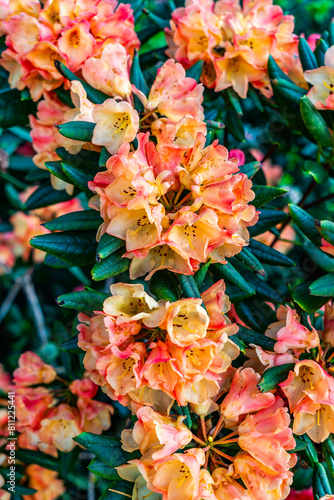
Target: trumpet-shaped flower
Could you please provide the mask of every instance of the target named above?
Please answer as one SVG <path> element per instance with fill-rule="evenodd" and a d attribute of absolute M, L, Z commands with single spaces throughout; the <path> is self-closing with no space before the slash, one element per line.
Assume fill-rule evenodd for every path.
<path fill-rule="evenodd" d="M 113 97 L 119 96 L 123 98 L 131 94 L 131 87 L 129 69 L 131 58 L 124 47 L 119 44 L 109 44 L 104 47 L 100 58 L 92 57 L 86 59 L 82 69 L 83 76 L 86 81 L 95 88 Z"/>
<path fill-rule="evenodd" d="M 261 376 L 251 368 L 239 368 L 235 374 L 229 391 L 220 407 L 221 413 L 227 421 L 237 422 L 240 416 L 259 410 L 264 409 L 273 404 L 275 397 L 272 393 L 261 393 L 257 386 Z"/>
<path fill-rule="evenodd" d="M 287 450 L 292 450 L 295 446 L 295 441 L 292 434 L 292 430 L 289 426 L 290 422 L 290 418 L 287 408 L 284 408 L 284 404 L 282 398 L 276 397 L 274 403 L 270 406 L 260 411 L 254 415 L 248 415 L 238 427 L 238 443 L 241 448 L 246 451 L 265 466 L 278 473 L 281 473 L 293 467 L 296 461 L 295 455 L 290 455 Z"/>
<path fill-rule="evenodd" d="M 111 154 L 116 154 L 123 143 L 128 143 L 134 140 L 139 128 L 139 117 L 137 111 L 133 109 L 131 105 L 124 101 L 118 102 L 114 99 L 108 99 L 102 104 L 96 105 L 92 114 L 93 119 L 96 124 L 94 131 L 92 140 L 93 144 L 105 146 Z"/>
<path fill-rule="evenodd" d="M 240 476 L 246 487 L 252 500 L 282 500 L 288 497 L 293 478 L 293 473 L 288 470 L 278 473 L 267 467 L 247 453 L 246 452 L 242 452 L 235 457 L 233 465 L 235 473 Z"/>
<path fill-rule="evenodd" d="M 181 422 L 186 417 L 180 417 L 176 420 L 171 417 L 155 412 L 149 407 L 141 407 L 137 412 L 137 420 L 132 430 L 123 430 L 121 436 L 123 450 L 131 452 L 139 448 L 144 459 L 150 457 L 154 460 L 159 460 L 167 457 L 186 445 L 192 441 L 192 432 Z"/>
<path fill-rule="evenodd" d="M 325 52 L 324 65 L 316 69 L 305 71 L 304 75 L 307 82 L 313 85 L 307 95 L 313 104 L 319 109 L 334 109 L 334 48 L 332 46 Z"/>

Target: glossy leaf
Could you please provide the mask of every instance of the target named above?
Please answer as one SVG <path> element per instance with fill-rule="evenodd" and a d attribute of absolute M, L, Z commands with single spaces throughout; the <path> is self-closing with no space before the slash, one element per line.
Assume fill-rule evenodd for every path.
<path fill-rule="evenodd" d="M 277 388 L 279 384 L 287 379 L 290 371 L 294 370 L 295 363 L 289 363 L 280 365 L 269 368 L 265 371 L 258 385 L 259 389 L 263 392 L 267 392 Z"/>
<path fill-rule="evenodd" d="M 62 307 L 70 309 L 74 309 L 81 312 L 90 311 L 103 311 L 103 303 L 109 296 L 109 294 L 97 292 L 88 291 L 77 291 L 69 293 L 62 295 L 57 298 L 57 304 Z"/>
<path fill-rule="evenodd" d="M 31 246 L 38 249 L 51 254 L 75 266 L 81 266 L 92 263 L 95 259 L 96 245 L 95 232 L 89 231 L 84 231 L 80 232 L 76 231 L 65 231 L 58 233 L 53 233 L 36 236 L 30 241 Z"/>
<path fill-rule="evenodd" d="M 72 230 L 97 230 L 103 221 L 101 218 L 100 213 L 94 210 L 81 210 L 83 211 L 73 212 L 62 215 L 43 224 L 43 226 L 52 231 L 57 231 L 61 230 L 65 231 Z"/>

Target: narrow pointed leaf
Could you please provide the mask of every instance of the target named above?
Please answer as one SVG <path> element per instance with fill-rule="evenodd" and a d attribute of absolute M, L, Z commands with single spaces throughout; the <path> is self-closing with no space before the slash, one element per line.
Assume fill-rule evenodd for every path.
<path fill-rule="evenodd" d="M 84 231 L 80 232 L 76 231 L 66 231 L 64 232 L 47 234 L 36 236 L 30 241 L 31 246 L 38 249 L 51 254 L 75 266 L 82 266 L 94 262 L 96 249 L 96 235 L 95 231 Z"/>
<path fill-rule="evenodd" d="M 240 166 L 239 167 L 239 171 L 244 174 L 247 175 L 248 178 L 251 178 L 260 170 L 261 166 L 260 162 L 256 161 L 253 161 Z"/>
<path fill-rule="evenodd" d="M 273 367 L 266 370 L 263 375 L 258 385 L 261 392 L 267 392 L 277 388 L 277 386 L 288 378 L 289 372 L 294 370 L 295 364 L 293 363 L 289 363 Z"/>
<path fill-rule="evenodd" d="M 75 354 L 81 354 L 82 350 L 78 347 L 78 334 L 75 334 L 75 335 L 69 338 L 60 345 L 60 350 L 64 352 Z"/>
<path fill-rule="evenodd" d="M 324 467 L 321 463 L 315 463 L 313 473 L 313 494 L 315 500 L 319 500 L 327 495 L 331 495 L 332 491 L 327 475 L 326 471 Z"/>
<path fill-rule="evenodd" d="M 66 191 L 64 190 L 59 191 L 54 189 L 51 184 L 47 183 L 40 186 L 34 191 L 28 199 L 25 204 L 25 210 L 29 211 L 32 210 L 52 205 L 72 199 L 74 195 L 68 195 Z"/>
<path fill-rule="evenodd" d="M 251 188 L 255 193 L 255 199 L 251 202 L 256 208 L 260 208 L 263 205 L 271 201 L 280 196 L 285 195 L 288 191 L 282 188 L 267 186 L 255 185 Z"/>
<path fill-rule="evenodd" d="M 300 103 L 301 115 L 306 126 L 310 133 L 319 144 L 324 147 L 328 148 L 332 147 L 334 143 L 332 134 L 329 129 L 324 119 L 320 113 L 315 107 L 307 96 L 303 96 Z"/>
<path fill-rule="evenodd" d="M 165 270 L 155 272 L 150 280 L 149 285 L 150 292 L 156 296 L 160 300 L 167 300 L 171 302 L 174 302 L 180 299 L 180 293 L 178 283 L 173 273 Z"/>
<path fill-rule="evenodd" d="M 317 40 L 316 47 L 314 53 L 315 56 L 317 61 L 317 66 L 325 66 L 325 54 L 329 47 L 328 46 L 324 39 L 319 39 L 321 40 Z"/>
<path fill-rule="evenodd" d="M 300 59 L 302 66 L 304 71 L 316 69 L 318 66 L 316 58 L 309 45 L 305 38 L 301 37 L 300 36 L 298 47 Z"/>
<path fill-rule="evenodd" d="M 271 80 L 277 79 L 282 79 L 287 81 L 288 82 L 293 83 L 291 79 L 283 72 L 277 64 L 273 57 L 270 54 L 268 62 L 268 70 L 269 76 Z"/>
<path fill-rule="evenodd" d="M 256 236 L 265 232 L 269 230 L 273 227 L 282 222 L 287 218 L 287 214 L 283 211 L 260 208 L 259 220 L 255 226 L 249 228 L 249 232 L 252 237 Z"/>
<path fill-rule="evenodd" d="M 250 252 L 247 248 L 243 248 L 241 252 L 238 253 L 235 257 L 242 262 L 246 266 L 262 276 L 265 276 L 265 271 L 262 264 L 261 263 L 252 252 Z"/>
<path fill-rule="evenodd" d="M 56 126 L 60 134 L 67 138 L 74 140 L 85 142 L 91 142 L 93 137 L 93 132 L 96 124 L 91 122 L 81 121 L 72 121 L 74 122 L 69 122 L 61 124 Z"/>
<path fill-rule="evenodd" d="M 182 291 L 184 297 L 191 298 L 201 298 L 200 292 L 199 291 L 195 280 L 193 276 L 188 276 L 180 274 L 178 274 L 178 280 L 180 284 Z"/>
<path fill-rule="evenodd" d="M 235 303 L 235 307 L 237 314 L 244 323 L 252 329 L 256 331 L 263 332 L 267 329 L 270 324 L 277 321 L 276 314 L 269 305 L 264 302 L 254 298 L 250 298 L 236 304 Z"/>
<path fill-rule="evenodd" d="M 60 161 L 47 161 L 49 162 L 45 162 L 45 166 L 47 169 L 51 174 L 67 183 L 72 184 L 72 183 L 68 177 L 67 177 L 62 168 L 62 162 Z"/>
<path fill-rule="evenodd" d="M 247 345 L 253 344 L 261 347 L 266 350 L 273 351 L 275 343 L 275 340 L 266 336 L 263 334 L 256 331 L 243 326 L 239 325 L 239 330 L 237 336 Z"/>
<path fill-rule="evenodd" d="M 112 236 L 106 233 L 101 237 L 101 238 L 98 244 L 97 250 L 96 259 L 98 262 L 103 259 L 104 259 L 113 253 L 117 250 L 125 245 L 124 241 L 118 238 Z"/>
<path fill-rule="evenodd" d="M 323 184 L 327 181 L 328 177 L 328 173 L 324 167 L 320 164 L 312 161 L 310 160 L 306 160 L 303 166 L 303 170 L 311 175 L 317 183 L 318 184 Z"/>
<path fill-rule="evenodd" d="M 92 270 L 92 278 L 96 281 L 100 281 L 119 274 L 125 271 L 129 268 L 130 264 L 130 260 L 126 258 L 122 258 L 123 253 L 124 255 L 124 251 L 122 248 L 107 257 L 100 262 L 95 264 Z"/>
<path fill-rule="evenodd" d="M 64 77 L 70 81 L 77 81 L 81 82 L 87 94 L 87 98 L 95 104 L 100 104 L 110 97 L 109 96 L 98 90 L 94 88 L 86 82 L 78 77 L 73 73 L 61 62 L 56 60 L 54 63 L 56 68 Z"/>
<path fill-rule="evenodd" d="M 91 311 L 102 311 L 104 302 L 110 295 L 104 293 L 88 291 L 84 290 L 85 291 L 78 291 L 69 293 L 62 295 L 57 298 L 57 304 L 62 307 L 70 309 L 74 309 L 80 312 Z"/>
<path fill-rule="evenodd" d="M 90 190 L 88 186 L 88 182 L 92 181 L 95 176 L 95 172 L 85 171 L 81 169 L 65 163 L 63 163 L 62 166 L 63 170 L 66 175 L 75 186 L 79 189 L 84 192 L 90 197 L 92 196 L 92 192 Z"/>
<path fill-rule="evenodd" d="M 228 281 L 250 295 L 254 295 L 256 291 L 253 285 L 245 280 L 235 268 L 229 262 L 226 264 L 214 264 L 212 267 L 212 271 L 217 278 L 226 280 Z"/>
<path fill-rule="evenodd" d="M 43 226 L 52 231 L 56 231 L 81 230 L 97 230 L 103 221 L 101 218 L 100 213 L 94 210 L 84 210 L 65 214 L 43 224 Z"/>
<path fill-rule="evenodd" d="M 315 244 L 320 246 L 321 242 L 321 238 L 318 232 L 316 227 L 314 218 L 303 209 L 296 205 L 289 204 L 289 212 L 291 217 L 300 230 L 304 233 L 303 234 Z"/>

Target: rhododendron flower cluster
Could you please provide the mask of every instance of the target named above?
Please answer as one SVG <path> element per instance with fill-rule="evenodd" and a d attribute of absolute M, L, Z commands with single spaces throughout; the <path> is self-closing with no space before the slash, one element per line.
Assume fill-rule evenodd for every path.
<path fill-rule="evenodd" d="M 49 92 L 61 86 L 65 79 L 56 69 L 54 65 L 55 60 L 63 62 L 75 73 L 81 71 L 85 62 L 92 57 L 99 57 L 104 47 L 110 43 L 120 43 L 131 54 L 135 48 L 139 46 L 139 41 L 134 31 L 134 22 L 132 10 L 128 4 L 120 4 L 115 0 L 84 1 L 80 0 L 48 0 L 43 6 L 39 2 L 33 1 L 28 4 L 17 2 L 8 2 L 8 6 L 1 10 L 1 31 L 6 34 L 6 44 L 8 48 L 2 53 L 1 65 L 10 72 L 9 81 L 12 88 L 22 89 L 28 86 L 33 100 L 38 101 L 45 91 Z"/>
<path fill-rule="evenodd" d="M 252 368 L 238 369 L 223 392 L 229 392 L 219 407 L 220 418 L 217 425 L 213 427 L 211 418 L 202 428 L 201 438 L 189 432 L 179 418 L 173 415 L 164 416 L 147 407 L 141 406 L 137 411 L 138 420 L 132 430 L 123 430 L 122 437 L 123 448 L 129 451 L 139 449 L 143 456 L 117 468 L 119 475 L 128 481 L 135 481 L 136 485 L 145 484 L 148 491 L 159 493 L 166 500 L 174 498 L 176 494 L 190 500 L 210 499 L 214 500 L 233 499 L 237 498 L 258 500 L 279 498 L 284 499 L 289 493 L 293 475 L 289 470 L 296 462 L 296 456 L 287 452 L 295 447 L 288 411 L 281 398 L 270 393 L 261 394 L 257 386 L 260 377 Z M 228 455 L 231 445 L 234 449 L 233 456 Z M 187 445 L 187 451 L 181 451 Z M 243 480 L 243 487 L 238 479 Z"/>
<path fill-rule="evenodd" d="M 20 356 L 19 367 L 14 372 L 11 390 L 15 391 L 16 397 L 18 442 L 20 447 L 33 450 L 40 450 L 48 454 L 57 456 L 58 451 L 69 452 L 75 445 L 73 438 L 84 430 L 99 434 L 110 427 L 111 423 L 110 416 L 113 412 L 112 406 L 93 399 L 97 395 L 98 386 L 87 378 L 74 380 L 70 383 L 58 377 L 55 369 L 50 365 L 45 364 L 37 354 L 29 351 Z"/>
<path fill-rule="evenodd" d="M 185 78 L 184 68 L 170 59 L 160 69 L 147 98 L 134 88 L 134 93 L 139 95 L 145 106 L 144 117 L 140 120 L 137 112 L 130 103 L 111 98 L 99 105 L 88 104 L 84 89 L 74 82 L 81 99 L 80 114 L 85 113 L 86 120 L 96 123 L 91 144 L 107 147 L 111 155 L 106 164 L 107 169 L 97 174 L 89 186 L 97 195 L 91 201 L 91 206 L 99 210 L 104 220 L 99 232 L 98 238 L 107 233 L 126 241 L 126 257 L 131 259 L 130 275 L 132 279 L 149 273 L 148 278 L 158 269 L 170 269 L 178 273 L 191 274 L 207 259 L 224 263 L 226 258 L 235 255 L 249 242 L 247 227 L 255 224 L 257 217 L 255 209 L 249 202 L 253 199 L 252 184 L 245 174 L 239 172 L 237 158 L 229 159 L 228 151 L 216 141 L 205 147 L 206 126 L 203 122 L 202 95 L 203 87 L 191 78 Z M 129 143 L 137 138 L 138 148 L 134 151 Z M 150 132 L 156 139 L 154 143 L 150 136 Z M 104 53 L 100 61 L 104 61 Z"/>
<path fill-rule="evenodd" d="M 220 0 L 216 2 L 212 0 L 191 0 L 186 2 L 186 6 L 178 8 L 172 12 L 171 28 L 166 29 L 166 33 L 169 44 L 169 55 L 174 57 L 187 68 L 199 61 L 203 61 L 204 65 L 202 75 L 202 80 L 205 85 L 218 91 L 232 87 L 241 98 L 246 98 L 249 83 L 260 90 L 265 96 L 270 97 L 272 93 L 267 73 L 268 55 L 272 55 L 284 72 L 291 75 L 297 81 L 303 80 L 301 67 L 297 55 L 297 46 L 298 38 L 294 33 L 294 16 L 284 15 L 281 7 L 273 4 L 272 0 L 243 0 L 241 7 L 239 0 Z"/>
<path fill-rule="evenodd" d="M 228 312 L 230 305 L 228 298 L 224 293 L 225 287 L 222 280 L 204 293 L 201 299 L 182 299 L 176 302 L 156 301 L 145 292 L 142 285 L 118 283 L 110 286 L 112 296 L 106 299 L 103 306 L 103 311 L 91 317 L 80 314 L 78 346 L 85 351 L 84 365 L 92 380 L 100 386 L 113 399 L 124 405 L 139 403 L 165 408 L 175 399 L 181 406 L 190 403 L 195 411 L 204 412 L 211 407 L 211 400 L 219 393 L 221 380 L 228 376 L 231 361 L 239 355 L 239 349 L 228 337 L 236 332 L 238 327 L 230 322 L 220 311 Z M 209 304 L 208 313 L 202 304 Z"/>

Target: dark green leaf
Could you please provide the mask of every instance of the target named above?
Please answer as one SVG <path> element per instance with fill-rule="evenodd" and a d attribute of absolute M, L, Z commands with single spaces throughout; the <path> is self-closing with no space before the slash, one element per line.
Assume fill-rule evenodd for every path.
<path fill-rule="evenodd" d="M 81 168 L 74 167 L 73 165 L 62 163 L 62 168 L 67 177 L 70 179 L 71 183 L 75 185 L 78 189 L 86 193 L 90 198 L 92 195 L 92 193 L 88 186 L 88 182 L 93 180 L 96 172 L 82 170 Z"/>
<path fill-rule="evenodd" d="M 113 468 L 123 464 L 132 459 L 137 458 L 138 454 L 136 453 L 128 453 L 121 448 L 121 443 L 120 439 L 116 437 L 96 435 L 88 432 L 84 432 L 74 438 L 74 440 L 91 452 L 105 464 Z"/>
<path fill-rule="evenodd" d="M 251 296 L 251 295 L 255 294 L 255 289 L 251 283 L 247 282 L 233 266 L 229 262 L 226 264 L 214 264 L 211 268 L 213 273 L 215 277 L 225 280 L 236 286 Z"/>
<path fill-rule="evenodd" d="M 320 164 L 312 161 L 310 160 L 306 160 L 303 166 L 303 170 L 311 175 L 317 183 L 318 184 L 323 184 L 327 181 L 328 177 L 328 173 L 324 167 Z"/>
<path fill-rule="evenodd" d="M 133 85 L 147 97 L 148 97 L 149 91 L 148 87 L 145 80 L 140 64 L 139 58 L 137 49 L 135 50 L 134 57 L 132 63 L 130 76 L 130 80 Z M 134 99 L 135 107 L 138 111 L 142 111 L 144 106 L 138 97 L 134 95 Z"/>
<path fill-rule="evenodd" d="M 330 221 L 324 220 L 322 221 L 315 221 L 316 226 L 318 231 L 323 238 L 328 242 L 333 245 L 334 245 L 334 223 Z"/>
<path fill-rule="evenodd" d="M 240 99 L 238 95 L 231 86 L 226 91 L 227 96 L 230 103 L 237 114 L 240 118 L 243 114 Z"/>
<path fill-rule="evenodd" d="M 311 49 L 308 43 L 305 38 L 301 37 L 300 36 L 298 47 L 300 59 L 302 66 L 304 71 L 316 69 L 318 67 L 316 58 Z"/>
<path fill-rule="evenodd" d="M 259 346 L 268 351 L 273 351 L 275 343 L 275 340 L 263 334 L 243 326 L 239 324 L 239 330 L 237 334 L 238 338 L 244 342 L 247 345 L 253 344 Z"/>
<path fill-rule="evenodd" d="M 72 199 L 74 195 L 68 195 L 64 189 L 59 191 L 54 189 L 51 184 L 47 183 L 38 187 L 31 195 L 28 199 L 25 204 L 25 210 L 29 211 L 32 210 L 52 205 Z"/>
<path fill-rule="evenodd" d="M 74 231 L 65 231 L 67 232 L 53 233 L 36 236 L 31 240 L 30 244 L 34 247 L 51 254 L 75 266 L 81 266 L 95 262 L 96 242 L 96 234 L 92 231 L 84 231 L 80 232 Z"/>
<path fill-rule="evenodd" d="M 334 273 L 329 273 L 314 281 L 309 287 L 309 288 L 311 295 L 319 296 L 324 297 L 333 297 L 334 295 Z"/>
<path fill-rule="evenodd" d="M 100 213 L 94 210 L 83 210 L 62 215 L 54 219 L 43 224 L 43 226 L 52 231 L 67 230 L 97 230 L 103 221 L 101 218 Z"/>
<path fill-rule="evenodd" d="M 103 303 L 108 296 L 109 298 L 109 294 L 102 293 L 93 291 L 77 291 L 62 295 L 57 298 L 57 304 L 62 307 L 70 309 L 74 309 L 81 312 L 90 311 L 103 311 Z"/>
<path fill-rule="evenodd" d="M 13 90 L 9 90 L 9 91 L 1 93 L 0 98 L 0 128 L 8 128 L 20 125 L 25 126 L 28 124 L 29 120 L 28 118 L 29 114 L 36 114 L 36 103 L 28 99 L 22 107 L 21 95 L 19 91 Z"/>
<path fill-rule="evenodd" d="M 98 243 L 96 258 L 98 262 L 99 261 L 107 257 L 113 253 L 117 250 L 125 245 L 124 241 L 115 237 L 109 235 L 109 234 L 105 233 L 103 235 Z"/>
<path fill-rule="evenodd" d="M 270 54 L 268 61 L 268 70 L 269 76 L 271 80 L 277 80 L 282 79 L 288 82 L 293 83 L 291 79 L 283 72 L 277 64 L 276 62 Z"/>
<path fill-rule="evenodd" d="M 251 328 L 257 331 L 262 332 L 266 330 L 270 324 L 277 321 L 275 312 L 264 302 L 257 299 L 250 298 L 252 299 L 246 299 L 239 303 L 235 304 L 235 307 L 237 314 L 244 323 Z"/>
<path fill-rule="evenodd" d="M 70 184 L 72 184 L 69 178 L 67 177 L 62 168 L 62 162 L 60 161 L 47 161 L 49 162 L 45 162 L 45 166 L 50 173 L 56 177 Z"/>
<path fill-rule="evenodd" d="M 276 99 L 279 98 L 283 100 L 289 101 L 299 105 L 301 97 L 307 94 L 307 90 L 301 88 L 294 84 L 287 81 L 283 79 L 272 80 L 272 85 Z"/>
<path fill-rule="evenodd" d="M 259 208 L 263 205 L 273 200 L 278 197 L 283 195 L 287 193 L 288 191 L 282 188 L 268 186 L 254 185 L 252 188 L 255 194 L 255 199 L 251 203 L 257 208 Z"/>
<path fill-rule="evenodd" d="M 250 269 L 259 274 L 262 276 L 265 276 L 265 271 L 261 263 L 252 252 L 251 252 L 246 248 L 244 247 L 241 252 L 240 252 L 234 256 Z"/>
<path fill-rule="evenodd" d="M 90 142 L 92 141 L 94 129 L 96 124 L 91 122 L 81 121 L 72 121 L 74 122 L 69 122 L 61 124 L 56 126 L 60 134 L 67 138 L 74 140 L 85 142 Z"/>
<path fill-rule="evenodd" d="M 320 246 L 321 242 L 321 238 L 318 232 L 316 227 L 314 218 L 310 215 L 304 210 L 297 205 L 289 204 L 289 212 L 291 217 L 300 230 L 302 231 L 304 235 L 314 243 Z"/>
<path fill-rule="evenodd" d="M 258 385 L 261 392 L 267 392 L 277 388 L 277 386 L 288 378 L 289 372 L 294 370 L 295 364 L 293 363 L 289 363 L 281 365 L 275 366 L 270 368 L 265 371 Z"/>
<path fill-rule="evenodd" d="M 318 67 L 319 66 L 325 66 L 325 54 L 329 47 L 328 46 L 324 39 L 319 39 L 321 40 L 317 40 L 315 49 L 314 54 L 316 58 Z"/>
<path fill-rule="evenodd" d="M 331 495 L 332 491 L 327 475 L 326 471 L 324 467 L 321 463 L 315 463 L 313 473 L 313 494 L 315 500 L 319 500 L 327 495 Z"/>
<path fill-rule="evenodd" d="M 243 142 L 245 141 L 245 132 L 244 128 L 243 123 L 234 109 L 229 109 L 226 114 L 225 119 L 225 124 L 228 129 L 228 130 L 238 141 Z"/>
<path fill-rule="evenodd" d="M 195 273 L 194 278 L 197 286 L 200 288 L 204 281 L 208 271 L 211 264 L 211 259 L 208 259 L 208 260 L 205 264 L 201 265 L 200 269 Z"/>
<path fill-rule="evenodd" d="M 253 161 L 240 166 L 239 167 L 239 171 L 244 174 L 247 175 L 248 178 L 252 178 L 260 169 L 261 165 L 259 161 Z"/>
<path fill-rule="evenodd" d="M 114 479 L 120 479 L 120 476 L 118 475 L 117 470 L 107 465 L 97 458 L 94 458 L 90 463 L 88 466 L 88 470 L 96 475 L 105 479 L 113 480 Z"/>
<path fill-rule="evenodd" d="M 57 459 L 51 456 L 38 451 L 29 450 L 21 449 L 16 450 L 16 458 L 21 461 L 27 464 L 36 464 L 50 470 L 59 471 L 59 464 Z"/>
<path fill-rule="evenodd" d="M 305 311 L 308 313 L 312 313 L 320 309 L 320 308 L 331 298 L 327 296 L 323 297 L 315 297 L 310 294 L 309 289 L 312 282 L 309 281 L 298 284 L 293 290 L 292 295 L 293 300 Z M 334 293 L 334 280 L 333 282 L 333 295 Z"/>
<path fill-rule="evenodd" d="M 287 218 L 287 214 L 285 212 L 277 210 L 265 209 L 261 208 L 259 216 L 259 220 L 255 226 L 249 228 L 250 235 L 253 237 L 263 233 L 267 231 L 278 224 L 282 222 Z"/>
<path fill-rule="evenodd" d="M 147 9 L 143 9 L 143 11 L 154 24 L 162 30 L 163 30 L 168 27 L 169 27 L 169 19 L 165 19 L 155 14 Z"/>
<path fill-rule="evenodd" d="M 54 63 L 56 68 L 64 77 L 70 81 L 76 80 L 81 82 L 87 94 L 87 98 L 95 104 L 100 104 L 110 97 L 109 96 L 91 86 L 86 82 L 78 77 L 73 73 L 61 62 L 56 60 Z"/>
<path fill-rule="evenodd" d="M 78 346 L 78 334 L 75 334 L 69 338 L 60 345 L 60 350 L 64 352 L 80 354 L 82 351 Z"/>
<path fill-rule="evenodd" d="M 189 298 L 201 298 L 201 296 L 196 283 L 194 276 L 188 276 L 180 274 L 178 274 L 178 280 L 180 284 L 183 296 Z"/>
<path fill-rule="evenodd" d="M 112 254 L 100 262 L 95 264 L 92 270 L 92 278 L 96 281 L 100 281 L 119 274 L 125 271 L 129 268 L 130 264 L 130 260 L 126 258 L 122 258 L 124 251 L 121 247 L 121 249 Z"/>
<path fill-rule="evenodd" d="M 150 292 L 154 295 L 160 300 L 169 300 L 170 302 L 174 302 L 180 299 L 180 295 L 178 283 L 173 273 L 172 273 L 167 270 L 162 270 L 155 272 L 150 280 L 149 285 Z"/>
<path fill-rule="evenodd" d="M 310 133 L 320 145 L 326 148 L 332 147 L 334 143 L 332 135 L 324 119 L 320 113 L 313 104 L 307 96 L 302 96 L 300 105 L 301 115 L 306 126 Z"/>
<path fill-rule="evenodd" d="M 54 256 L 55 255 L 46 254 L 44 261 L 44 264 L 56 269 L 67 269 L 71 267 L 72 267 L 72 265 L 65 261 Z"/>

